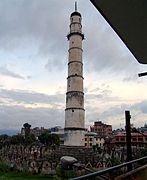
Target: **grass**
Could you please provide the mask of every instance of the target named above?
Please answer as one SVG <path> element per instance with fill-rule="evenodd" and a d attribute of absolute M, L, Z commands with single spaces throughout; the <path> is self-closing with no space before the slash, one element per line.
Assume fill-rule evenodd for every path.
<path fill-rule="evenodd" d="M 23 173 L 9 172 L 0 172 L 0 180 L 48 180 L 46 179 L 50 180 L 54 180 L 58 179 L 54 176 L 50 175 L 45 175 L 47 176 L 43 175 L 34 175 Z"/>

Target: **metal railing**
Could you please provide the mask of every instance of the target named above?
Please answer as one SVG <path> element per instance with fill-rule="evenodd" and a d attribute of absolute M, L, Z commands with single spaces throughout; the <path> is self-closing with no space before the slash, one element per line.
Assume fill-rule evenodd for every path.
<path fill-rule="evenodd" d="M 129 166 L 142 161 L 147 160 L 147 156 L 146 156 L 135 160 L 133 160 L 129 162 L 123 163 L 119 165 L 114 166 L 109 168 L 97 171 L 92 173 L 77 177 L 76 177 L 71 180 L 80 180 L 85 179 L 83 180 L 90 179 L 100 176 L 98 177 L 103 177 L 101 176 L 107 173 L 110 173 L 116 170 L 120 169 L 124 167 L 127 167 L 128 169 Z"/>

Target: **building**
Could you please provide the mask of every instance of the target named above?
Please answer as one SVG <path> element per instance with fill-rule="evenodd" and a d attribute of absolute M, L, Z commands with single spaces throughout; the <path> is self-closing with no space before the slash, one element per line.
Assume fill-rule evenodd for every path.
<path fill-rule="evenodd" d="M 32 129 L 30 129 L 30 133 L 36 135 L 34 136 L 38 138 L 38 136 L 39 136 L 44 133 L 46 133 L 44 132 L 50 133 L 50 130 L 48 129 L 43 128 L 45 127 L 38 128 L 40 127 L 36 127 Z"/>
<path fill-rule="evenodd" d="M 59 127 L 58 130 L 54 131 L 51 131 L 51 134 L 55 134 L 59 136 L 60 140 L 60 145 L 64 145 L 64 128 Z"/>
<path fill-rule="evenodd" d="M 98 136 L 106 138 L 107 137 L 113 136 L 112 135 L 112 125 L 108 125 L 101 122 L 101 121 L 98 121 L 94 122 L 94 125 L 90 127 L 90 131 L 93 132 L 97 133 Z"/>
<path fill-rule="evenodd" d="M 131 142 L 132 146 L 142 147 L 144 147 L 142 146 L 147 147 L 147 134 L 133 133 L 131 133 Z M 114 137 L 112 143 L 118 146 L 126 146 L 126 132 L 121 132 L 123 133 L 118 133 L 114 134 Z"/>
<path fill-rule="evenodd" d="M 68 53 L 69 51 L 68 62 L 68 67 L 67 88 L 66 99 L 65 120 L 65 132 L 64 145 L 67 146 L 84 146 L 85 121 L 84 99 L 83 86 L 83 64 L 82 55 L 83 51 L 82 46 L 82 40 L 84 39 L 84 35 L 82 32 L 81 15 L 77 10 L 77 6 L 75 2 L 75 11 L 71 14 L 70 19 L 70 31 L 67 37 L 69 41 L 69 48 Z"/>
<path fill-rule="evenodd" d="M 46 133 L 44 132 L 50 133 L 50 129 L 46 129 L 43 127 L 34 127 L 36 128 L 31 128 L 30 130 L 30 134 L 33 134 L 37 139 L 38 137 L 39 136 L 44 133 Z M 25 136 L 25 128 L 21 128 L 21 135 Z"/>
<path fill-rule="evenodd" d="M 102 148 L 103 147 L 105 142 L 104 138 L 98 136 L 97 133 L 92 132 L 88 132 L 86 133 L 85 134 L 85 147 L 90 148 L 93 146 L 101 147 Z"/>
<path fill-rule="evenodd" d="M 146 133 L 147 135 L 147 124 L 144 125 L 144 126 L 137 129 L 139 131 L 143 133 Z"/>

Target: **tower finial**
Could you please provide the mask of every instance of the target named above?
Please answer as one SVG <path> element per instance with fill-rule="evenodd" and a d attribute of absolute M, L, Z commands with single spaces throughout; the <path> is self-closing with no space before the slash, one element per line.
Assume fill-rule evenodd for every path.
<path fill-rule="evenodd" d="M 75 2 L 75 11 L 77 11 L 77 2 Z"/>

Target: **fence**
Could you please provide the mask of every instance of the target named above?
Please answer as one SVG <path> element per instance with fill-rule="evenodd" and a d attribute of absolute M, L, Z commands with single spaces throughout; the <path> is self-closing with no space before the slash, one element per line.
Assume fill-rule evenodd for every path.
<path fill-rule="evenodd" d="M 115 179 L 115 177 L 116 177 L 122 173 L 123 173 L 127 172 L 131 165 L 132 170 L 133 169 L 135 169 L 145 164 L 146 164 L 147 160 L 147 156 L 134 160 L 118 165 L 105 169 L 101 170 L 88 174 L 78 177 L 73 178 L 72 180 L 82 180 L 82 179 L 86 180 L 91 179 L 89 180 L 94 179 L 96 179 L 96 177 L 101 177 L 101 179 Z"/>

